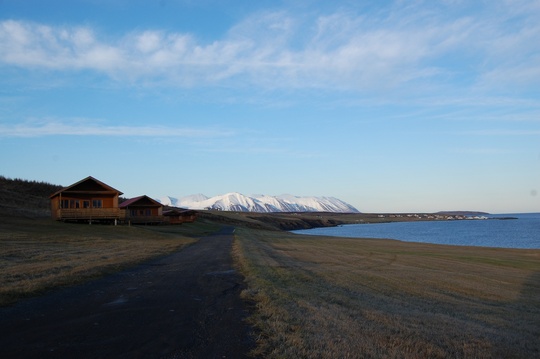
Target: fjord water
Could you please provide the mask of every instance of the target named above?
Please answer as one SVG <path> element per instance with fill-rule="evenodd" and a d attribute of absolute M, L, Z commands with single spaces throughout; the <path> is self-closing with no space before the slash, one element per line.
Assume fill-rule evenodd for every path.
<path fill-rule="evenodd" d="M 313 235 L 366 238 L 385 238 L 405 241 L 452 245 L 510 248 L 517 248 L 540 249 L 540 213 L 492 215 L 486 220 L 456 220 L 434 221 L 404 222 L 342 225 L 337 227 L 313 228 L 314 229 L 292 231 L 293 233 Z M 518 219 L 497 219 L 495 218 L 512 217 Z"/>

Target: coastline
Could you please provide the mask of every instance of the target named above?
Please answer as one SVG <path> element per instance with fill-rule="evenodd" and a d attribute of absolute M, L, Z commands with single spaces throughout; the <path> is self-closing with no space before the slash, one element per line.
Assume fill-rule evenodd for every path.
<path fill-rule="evenodd" d="M 242 224 L 252 228 L 281 230 L 288 231 L 326 227 L 333 227 L 350 224 L 362 224 L 406 222 L 443 221 L 461 221 L 499 219 L 503 220 L 518 219 L 518 217 L 509 216 L 499 217 L 483 212 L 448 212 L 426 213 L 341 213 L 319 212 L 276 212 L 270 213 L 222 211 L 199 211 L 201 217 L 223 223 L 232 224 Z"/>

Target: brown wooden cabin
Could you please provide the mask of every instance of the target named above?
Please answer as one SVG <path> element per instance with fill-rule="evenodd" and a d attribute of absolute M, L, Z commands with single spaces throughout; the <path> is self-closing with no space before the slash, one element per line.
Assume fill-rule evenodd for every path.
<path fill-rule="evenodd" d="M 163 215 L 167 223 L 171 224 L 175 224 L 190 223 L 195 221 L 197 217 L 197 212 L 193 210 L 183 209 L 170 209 L 172 210 L 163 211 Z"/>
<path fill-rule="evenodd" d="M 51 215 L 54 220 L 69 221 L 108 222 L 116 221 L 121 219 L 121 213 L 119 207 L 119 197 L 123 193 L 96 179 L 90 176 L 80 181 L 64 188 L 50 196 L 51 204 Z"/>
<path fill-rule="evenodd" d="M 164 222 L 163 211 L 163 205 L 147 196 L 145 195 L 137 197 L 122 202 L 119 206 L 123 214 L 124 219 L 131 224 L 159 224 Z"/>

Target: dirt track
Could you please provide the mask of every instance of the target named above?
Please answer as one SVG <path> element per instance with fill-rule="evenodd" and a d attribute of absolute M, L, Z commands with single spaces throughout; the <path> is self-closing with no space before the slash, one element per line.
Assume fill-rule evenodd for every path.
<path fill-rule="evenodd" d="M 243 358 L 254 345 L 250 335 L 250 329 L 244 321 L 247 314 L 246 306 L 239 298 L 243 277 L 232 268 L 231 249 L 233 227 L 226 227 L 218 234 L 200 239 L 197 243 L 177 253 L 83 285 L 55 291 L 44 296 L 23 301 L 12 307 L 0 308 L 0 358 Z"/>

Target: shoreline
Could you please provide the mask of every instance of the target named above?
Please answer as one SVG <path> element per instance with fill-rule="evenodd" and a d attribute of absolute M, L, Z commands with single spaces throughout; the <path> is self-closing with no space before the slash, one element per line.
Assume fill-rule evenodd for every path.
<path fill-rule="evenodd" d="M 201 217 L 223 223 L 233 224 L 241 224 L 246 225 L 251 228 L 283 230 L 288 231 L 328 227 L 333 227 L 350 224 L 390 223 L 397 222 L 408 222 L 482 220 L 499 219 L 503 220 L 518 219 L 517 217 L 486 217 L 491 214 L 480 212 L 461 212 L 415 213 L 342 213 L 320 212 L 276 212 L 268 213 L 250 212 L 216 211 L 205 210 L 198 212 Z"/>

